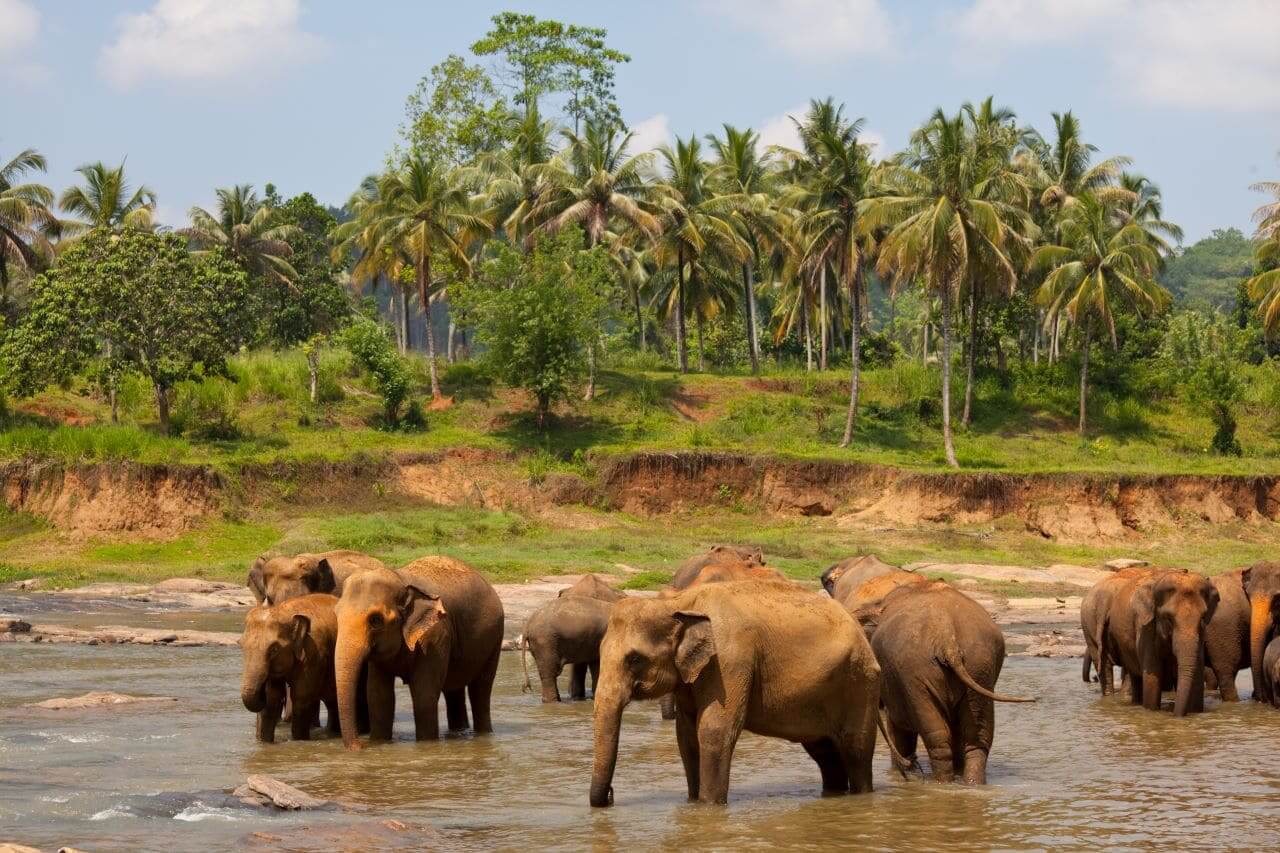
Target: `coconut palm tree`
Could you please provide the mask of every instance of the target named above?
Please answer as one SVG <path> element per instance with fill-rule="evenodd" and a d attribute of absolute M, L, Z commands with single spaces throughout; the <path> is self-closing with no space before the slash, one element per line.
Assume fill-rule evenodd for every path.
<path fill-rule="evenodd" d="M 294 225 L 279 222 L 278 212 L 261 202 L 250 184 L 216 189 L 218 207 L 217 216 L 199 207 L 192 207 L 189 213 L 192 225 L 181 232 L 189 238 L 199 254 L 218 246 L 248 274 L 290 285 L 297 279 L 297 273 L 289 260 L 293 252 L 288 240 L 301 235 L 301 229 Z"/>
<path fill-rule="evenodd" d="M 1097 147 L 1082 140 L 1080 123 L 1072 112 L 1052 113 L 1055 127 L 1054 139 L 1051 145 L 1032 129 L 1023 134 L 1023 150 L 1018 164 L 1039 192 L 1039 205 L 1052 211 L 1060 211 L 1073 205 L 1084 195 L 1093 195 L 1109 202 L 1128 197 L 1129 191 L 1115 185 L 1123 169 L 1132 162 L 1130 157 L 1116 156 L 1094 163 L 1093 156 L 1098 151 Z"/>
<path fill-rule="evenodd" d="M 1144 229 L 1147 238 L 1156 249 L 1162 264 L 1166 258 L 1172 256 L 1174 249 L 1168 241 L 1172 240 L 1180 244 L 1183 238 L 1182 228 L 1163 218 L 1162 196 L 1159 187 L 1146 177 L 1136 173 L 1122 172 L 1117 185 L 1128 193 L 1129 198 L 1119 197 L 1115 206 L 1116 215 L 1122 224 L 1133 223 Z"/>
<path fill-rule="evenodd" d="M 108 168 L 101 161 L 82 166 L 76 170 L 84 180 L 84 185 L 66 189 L 59 200 L 59 208 L 77 218 L 64 222 L 66 232 L 73 235 L 95 228 L 121 229 L 126 227 L 149 229 L 154 227 L 156 194 L 144 185 L 134 189 L 130 186 L 125 175 L 123 162 L 115 168 Z"/>
<path fill-rule="evenodd" d="M 46 186 L 21 180 L 29 173 L 46 171 L 46 159 L 33 149 L 25 149 L 0 167 L 0 317 L 9 309 L 11 278 L 14 270 L 30 273 L 38 271 L 52 258 L 53 250 L 48 236 L 56 231 L 59 222 L 49 208 L 53 203 L 53 193 Z"/>
<path fill-rule="evenodd" d="M 627 153 L 634 133 L 620 131 L 614 123 L 587 120 L 581 135 L 566 129 L 562 131 L 566 147 L 548 162 L 531 168 L 532 177 L 546 181 L 547 188 L 529 214 L 539 225 L 529 233 L 532 238 L 541 231 L 553 232 L 573 223 L 583 227 L 589 249 L 600 243 L 606 232 L 627 226 L 636 228 L 652 239 L 661 230 L 657 218 L 648 209 L 653 190 L 644 177 L 653 157 L 648 152 L 632 156 Z M 596 361 L 596 342 L 594 338 L 588 348 L 589 377 L 584 399 L 591 400 L 595 395 Z"/>
<path fill-rule="evenodd" d="M 1246 281 L 1246 285 L 1250 298 L 1258 302 L 1258 311 L 1263 321 L 1264 331 L 1268 337 L 1275 336 L 1280 329 L 1280 181 L 1269 181 L 1252 184 L 1251 189 L 1271 195 L 1275 200 L 1262 205 L 1254 212 L 1254 220 L 1257 224 L 1254 258 L 1258 273 Z"/>
<path fill-rule="evenodd" d="M 1137 312 L 1163 309 L 1171 297 L 1152 277 L 1161 262 L 1144 229 L 1136 223 L 1118 224 L 1114 208 L 1095 196 L 1084 195 L 1065 213 L 1060 224 L 1060 244 L 1038 248 L 1031 259 L 1033 267 L 1049 271 L 1036 296 L 1053 318 L 1065 314 L 1080 330 L 1082 335 L 1078 432 L 1083 436 L 1086 429 L 1089 353 L 1094 328 L 1100 324 L 1109 334 L 1112 344 L 1116 345 L 1114 314 L 1118 302 L 1125 301 Z"/>
<path fill-rule="evenodd" d="M 937 295 L 941 303 L 942 354 L 942 413 L 944 448 L 947 464 L 958 467 L 953 444 L 950 405 L 953 303 L 962 285 L 979 269 L 1011 288 L 1017 281 L 1017 271 L 1010 257 L 1012 244 L 1035 229 L 1025 211 L 1011 200 L 1023 183 L 1008 161 L 991 155 L 975 135 L 963 112 L 949 118 L 939 108 L 926 125 L 914 133 L 910 147 L 892 162 L 881 164 L 874 179 L 880 194 L 858 203 L 867 230 L 889 229 L 878 248 L 877 272 L 896 286 L 921 277 L 928 291 Z"/>
<path fill-rule="evenodd" d="M 350 273 L 350 284 L 358 288 L 369 282 L 375 293 L 380 283 L 386 283 L 391 291 L 390 311 L 400 354 L 406 354 L 409 343 L 409 299 L 412 283 L 405 281 L 405 271 L 412 271 L 412 260 L 405 252 L 402 246 L 378 245 L 368 227 L 372 220 L 370 209 L 380 201 L 380 184 L 378 175 L 371 174 L 366 177 L 345 205 L 351 214 L 350 218 L 336 227 L 330 236 L 333 260 L 340 262 L 355 255 L 355 262 Z"/>
<path fill-rule="evenodd" d="M 522 116 L 512 116 L 512 141 L 509 147 L 497 151 L 481 153 L 472 165 L 462 168 L 459 179 L 481 193 L 490 217 L 513 244 L 529 247 L 532 230 L 539 224 L 535 219 L 536 212 L 546 212 L 543 203 L 551 186 L 537 168 L 547 164 L 555 153 L 551 140 L 556 128 L 555 122 L 542 120 L 534 107 Z"/>

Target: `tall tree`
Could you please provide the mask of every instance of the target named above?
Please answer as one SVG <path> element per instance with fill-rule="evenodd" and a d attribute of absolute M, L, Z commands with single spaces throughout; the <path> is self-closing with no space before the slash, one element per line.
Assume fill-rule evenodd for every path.
<path fill-rule="evenodd" d="M 485 70 L 452 53 L 432 68 L 406 100 L 404 120 L 399 130 L 404 147 L 392 153 L 393 164 L 407 156 L 462 165 L 482 153 L 500 151 L 510 128 L 508 106 Z"/>
<path fill-rule="evenodd" d="M 1254 212 L 1254 220 L 1257 224 L 1254 259 L 1257 272 L 1245 283 L 1249 297 L 1258 304 L 1257 311 L 1262 320 L 1265 333 L 1269 337 L 1274 337 L 1280 329 L 1280 181 L 1256 182 L 1250 189 L 1272 195 L 1275 200 L 1262 205 Z"/>
<path fill-rule="evenodd" d="M 120 229 L 125 227 L 147 229 L 153 228 L 156 199 L 155 193 L 144 185 L 133 190 L 124 173 L 124 163 L 110 169 L 100 162 L 80 166 L 76 171 L 83 177 L 84 185 L 66 189 L 58 201 L 61 209 L 77 218 L 64 222 L 67 233 L 75 234 L 96 228 Z"/>
<path fill-rule="evenodd" d="M 218 204 L 216 215 L 200 207 L 192 207 L 189 213 L 192 225 L 180 232 L 189 238 L 198 252 L 218 247 L 253 278 L 289 284 L 299 277 L 290 260 L 294 252 L 288 240 L 298 237 L 300 232 L 297 226 L 284 223 L 276 209 L 261 202 L 250 184 L 216 189 Z"/>
<path fill-rule="evenodd" d="M 1032 260 L 1033 266 L 1050 270 L 1037 296 L 1053 318 L 1063 313 L 1082 331 L 1078 430 L 1083 437 L 1086 429 L 1089 355 L 1093 333 L 1099 324 L 1107 332 L 1114 346 L 1116 342 L 1114 313 L 1122 299 L 1138 312 L 1163 309 L 1170 300 L 1169 294 L 1154 281 L 1153 275 L 1159 264 L 1159 257 L 1141 226 L 1135 223 L 1117 224 L 1114 208 L 1093 195 L 1084 195 L 1064 214 L 1059 228 L 1060 244 L 1037 248 Z"/>
<path fill-rule="evenodd" d="M 43 172 L 47 169 L 46 159 L 33 149 L 25 149 L 0 166 L 0 319 L 11 313 L 10 288 L 14 269 L 28 274 L 37 272 L 51 260 L 53 252 L 48 236 L 57 229 L 58 222 L 49 207 L 53 202 L 53 193 L 44 185 L 22 180 L 28 173 Z"/>

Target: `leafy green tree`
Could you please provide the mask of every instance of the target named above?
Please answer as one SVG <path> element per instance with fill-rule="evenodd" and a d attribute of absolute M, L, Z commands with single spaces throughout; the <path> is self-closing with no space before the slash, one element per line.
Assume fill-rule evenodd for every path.
<path fill-rule="evenodd" d="M 411 383 L 411 375 L 403 357 L 397 353 L 383 326 L 372 318 L 360 316 L 345 329 L 342 336 L 343 343 L 365 370 L 369 372 L 383 401 L 385 426 L 392 429 L 400 424 L 400 408 L 409 395 Z"/>
<path fill-rule="evenodd" d="M 1158 361 L 1172 386 L 1179 388 L 1191 404 L 1207 406 L 1216 431 L 1210 445 L 1213 451 L 1222 455 L 1240 455 L 1241 449 L 1235 435 L 1237 426 L 1234 409 L 1243 394 L 1244 386 L 1239 374 L 1244 339 L 1248 334 L 1234 327 L 1220 313 L 1209 316 L 1193 311 L 1182 311 L 1170 318 L 1158 351 Z"/>
<path fill-rule="evenodd" d="M 610 276 L 609 259 L 603 246 L 584 251 L 581 230 L 573 228 L 539 239 L 531 253 L 523 254 L 505 243 L 492 243 L 493 256 L 480 270 L 474 283 L 466 290 L 468 307 L 475 319 L 477 335 L 487 348 L 487 357 L 499 378 L 509 385 L 527 390 L 536 400 L 538 425 L 544 426 L 552 404 L 569 398 L 571 391 L 587 371 L 587 352 L 594 342 Z"/>
<path fill-rule="evenodd" d="M 154 225 L 156 194 L 145 185 L 133 190 L 126 177 L 123 163 L 113 169 L 106 167 L 101 161 L 82 166 L 76 170 L 83 177 L 84 185 L 68 188 L 59 199 L 60 208 L 75 218 L 62 222 L 64 231 L 71 235 L 98 228 L 118 229 L 125 228 L 151 229 Z"/>
<path fill-rule="evenodd" d="M 1210 235 L 1187 247 L 1180 253 L 1168 258 L 1159 276 L 1160 282 L 1172 295 L 1177 304 L 1206 313 L 1231 310 L 1235 304 L 1240 283 L 1249 278 L 1253 271 L 1253 244 L 1238 228 L 1214 229 Z"/>
<path fill-rule="evenodd" d="M 14 372 L 11 381 L 22 395 L 32 393 L 51 383 L 63 381 L 86 367 L 92 358 L 101 357 L 104 371 L 114 377 L 136 372 L 151 381 L 161 429 L 169 431 L 170 390 L 181 380 L 225 372 L 225 358 L 238 347 L 247 301 L 246 274 L 220 252 L 193 257 L 181 236 L 127 228 L 115 234 L 106 228 L 90 231 L 63 254 L 58 265 L 35 280 L 33 301 L 21 324 L 5 342 L 3 356 Z"/>
<path fill-rule="evenodd" d="M 460 165 L 468 162 L 480 153 L 500 150 L 510 130 L 509 108 L 485 70 L 452 53 L 432 68 L 407 99 L 400 134 L 406 150 L 393 153 L 393 166 L 402 158 L 420 158 Z"/>
<path fill-rule="evenodd" d="M 50 208 L 53 202 L 53 194 L 46 186 L 21 180 L 27 173 L 46 171 L 46 159 L 33 149 L 26 149 L 0 167 L 0 319 L 16 320 L 16 305 L 12 289 L 15 273 L 34 274 L 52 260 L 53 250 L 48 238 L 50 233 L 55 231 L 58 223 Z"/>

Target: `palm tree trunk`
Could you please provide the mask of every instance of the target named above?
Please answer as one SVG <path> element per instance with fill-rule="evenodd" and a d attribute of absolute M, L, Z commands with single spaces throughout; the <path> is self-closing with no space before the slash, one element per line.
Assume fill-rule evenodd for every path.
<path fill-rule="evenodd" d="M 944 289 L 942 295 L 942 415 L 944 448 L 947 464 L 955 468 L 959 467 L 954 450 L 951 423 L 950 398 L 952 341 L 951 332 L 951 305 L 950 280 L 944 280 Z"/>
<path fill-rule="evenodd" d="M 688 363 L 686 341 L 684 290 L 684 268 L 682 251 L 678 251 L 677 313 L 677 340 L 679 369 L 681 373 L 688 373 Z"/>
<path fill-rule="evenodd" d="M 808 303 L 802 290 L 800 297 L 800 303 L 801 321 L 803 329 L 806 357 L 806 372 L 812 372 L 814 367 L 813 360 L 813 346 L 812 335 L 809 320 Z"/>
<path fill-rule="evenodd" d="M 828 367 L 828 316 L 826 282 L 826 266 L 825 259 L 820 269 L 819 304 L 819 369 L 824 372 Z"/>
<path fill-rule="evenodd" d="M 424 254 L 419 260 L 417 271 L 419 293 L 424 319 L 432 398 L 437 400 L 442 396 L 437 369 L 435 339 L 432 321 L 431 300 L 429 292 L 430 272 L 430 256 Z"/>
<path fill-rule="evenodd" d="M 1085 436 L 1087 413 L 1087 391 L 1089 354 L 1091 338 L 1091 321 L 1086 320 L 1083 331 L 1082 351 L 1080 381 L 1079 412 L 1079 433 L 1081 437 Z"/>
<path fill-rule="evenodd" d="M 1041 340 L 1043 321 L 1043 310 L 1039 310 L 1034 322 L 1035 326 L 1033 338 L 1033 364 L 1039 365 Z"/>
<path fill-rule="evenodd" d="M 448 328 L 448 333 L 446 352 L 447 363 L 452 364 L 455 362 L 455 348 L 456 326 L 455 321 L 450 317 Z"/>
<path fill-rule="evenodd" d="M 588 344 L 587 350 L 588 360 L 588 382 L 583 396 L 583 400 L 589 402 L 594 399 L 596 388 L 596 341 L 594 333 Z"/>
<path fill-rule="evenodd" d="M 851 389 L 844 433 L 840 447 L 847 447 L 851 444 L 859 397 L 860 363 L 860 347 L 859 343 L 861 320 L 861 301 L 860 297 L 862 273 L 861 264 L 855 262 L 855 271 L 849 286 L 852 318 L 851 339 Z"/>
<path fill-rule="evenodd" d="M 704 320 L 701 311 L 695 313 L 697 337 L 698 337 L 698 368 L 699 372 L 705 372 L 705 360 L 704 329 Z"/>
<path fill-rule="evenodd" d="M 759 361 L 758 340 L 756 335 L 753 278 L 754 273 L 752 264 L 748 263 L 743 265 L 745 321 L 749 348 L 751 368 L 753 375 L 759 374 Z"/>
<path fill-rule="evenodd" d="M 637 325 L 639 346 L 639 352 L 645 352 L 647 348 L 646 343 L 646 333 L 641 304 L 639 289 L 637 286 L 632 286 L 632 292 L 633 302 Z"/>
<path fill-rule="evenodd" d="M 975 373 L 976 353 L 978 345 L 978 332 L 977 289 L 976 282 L 971 282 L 968 304 L 969 322 L 969 333 L 967 343 L 965 347 L 966 365 L 966 381 L 963 411 L 961 421 L 962 425 L 967 426 L 971 423 L 972 407 Z"/>
<path fill-rule="evenodd" d="M 404 356 L 408 351 L 410 341 L 409 326 L 408 293 L 404 287 L 398 287 L 399 317 L 397 328 L 397 335 L 400 353 Z"/>
<path fill-rule="evenodd" d="M 931 323 L 927 321 L 923 324 L 922 345 L 922 358 L 921 362 L 922 366 L 927 364 L 931 331 Z"/>

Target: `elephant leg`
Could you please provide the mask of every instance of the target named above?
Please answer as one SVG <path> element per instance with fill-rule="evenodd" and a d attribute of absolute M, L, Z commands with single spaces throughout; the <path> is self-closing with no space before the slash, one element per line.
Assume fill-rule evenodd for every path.
<path fill-rule="evenodd" d="M 734 751 L 744 723 L 746 704 L 743 698 L 731 695 L 723 698 L 722 703 L 703 703 L 697 722 L 697 736 L 699 751 L 699 801 L 703 803 L 726 804 L 729 787 L 731 765 Z"/>
<path fill-rule="evenodd" d="M 392 736 L 395 706 L 394 676 L 371 661 L 366 680 L 366 693 L 371 740 L 390 740 Z"/>
<path fill-rule="evenodd" d="M 936 782 L 953 782 L 955 777 L 954 765 L 953 744 L 951 733 L 944 720 L 938 720 L 939 728 L 930 729 L 920 733 L 930 760 L 932 777 Z"/>
<path fill-rule="evenodd" d="M 493 729 L 491 714 L 491 701 L 493 685 L 500 660 L 501 649 L 497 648 L 482 671 L 467 687 L 474 724 L 474 732 L 478 734 L 491 733 Z"/>
<path fill-rule="evenodd" d="M 326 698 L 322 701 L 326 709 L 327 723 L 327 731 L 332 735 L 340 734 L 340 721 L 336 698 Z"/>
<path fill-rule="evenodd" d="M 846 770 L 849 790 L 854 793 L 870 793 L 873 789 L 873 774 L 872 769 L 877 733 L 877 719 L 879 711 L 878 696 L 873 696 L 870 701 L 852 701 L 842 730 L 838 733 L 835 745 Z"/>
<path fill-rule="evenodd" d="M 667 720 L 677 719 L 677 715 L 674 694 L 668 694 L 660 698 L 659 702 L 660 706 L 661 719 Z"/>
<path fill-rule="evenodd" d="M 368 674 L 368 663 L 363 666 L 357 684 L 356 699 L 357 705 L 356 709 L 357 733 L 361 735 L 368 735 L 371 730 L 371 724 L 369 714 L 368 692 L 367 688 Z M 340 727 L 336 727 L 334 731 L 340 731 Z"/>
<path fill-rule="evenodd" d="M 1219 664 L 1206 672 L 1206 678 L 1211 674 L 1216 677 L 1217 686 L 1221 701 L 1226 702 L 1239 702 L 1239 694 L 1235 683 L 1236 671 L 1233 664 L 1229 662 L 1225 664 Z M 1207 682 L 1205 688 L 1209 690 Z"/>
<path fill-rule="evenodd" d="M 444 692 L 448 728 L 449 732 L 463 731 L 469 727 L 469 723 L 465 699 L 465 687 Z"/>
<path fill-rule="evenodd" d="M 283 685 L 278 686 L 268 682 L 266 689 L 266 703 L 262 711 L 257 715 L 256 724 L 256 733 L 259 741 L 265 743 L 274 743 L 276 727 L 280 720 L 287 698 L 287 692 Z"/>
<path fill-rule="evenodd" d="M 293 718 L 293 705 L 292 688 L 286 685 L 285 692 L 285 697 L 283 709 L 280 718 L 280 722 L 287 722 L 291 723 Z"/>
<path fill-rule="evenodd" d="M 1124 673 L 1124 677 L 1128 682 L 1131 704 L 1140 705 L 1144 704 L 1144 683 L 1141 674 L 1132 672 L 1126 669 Z"/>
<path fill-rule="evenodd" d="M 587 664 L 583 663 L 571 663 L 570 690 L 570 700 L 585 700 L 586 696 L 586 684 Z"/>
<path fill-rule="evenodd" d="M 596 658 L 589 662 L 588 666 L 591 675 L 592 691 L 592 695 L 594 696 L 598 685 L 600 661 Z"/>
<path fill-rule="evenodd" d="M 906 767 L 900 768 L 905 772 L 915 771 L 923 775 L 923 770 L 918 760 L 917 753 L 918 736 L 915 731 L 900 727 L 891 720 L 888 720 L 888 735 L 892 739 L 894 748 L 903 758 L 908 763 Z"/>
<path fill-rule="evenodd" d="M 300 700 L 295 696 L 293 716 L 291 722 L 291 739 L 298 741 L 310 740 L 311 736 L 312 722 L 318 718 L 320 703 Z"/>
<path fill-rule="evenodd" d="M 553 703 L 561 701 L 558 686 L 558 678 L 563 668 L 563 664 L 557 653 L 549 649 L 545 649 L 539 654 L 534 654 L 541 684 L 543 703 Z"/>
<path fill-rule="evenodd" d="M 849 792 L 849 773 L 834 743 L 829 738 L 816 741 L 803 743 L 804 749 L 817 764 L 820 770 L 824 794 L 841 794 Z"/>
<path fill-rule="evenodd" d="M 957 728 L 960 751 L 956 754 L 963 759 L 963 782 L 972 785 L 985 785 L 987 761 L 994 734 L 994 700 L 979 696 L 971 691 L 966 691 L 966 697 L 957 710 Z"/>
<path fill-rule="evenodd" d="M 697 735 L 697 725 L 694 713 L 675 710 L 675 717 L 677 742 L 686 777 L 689 801 L 694 801 L 698 799 L 700 788 L 700 756 Z"/>

